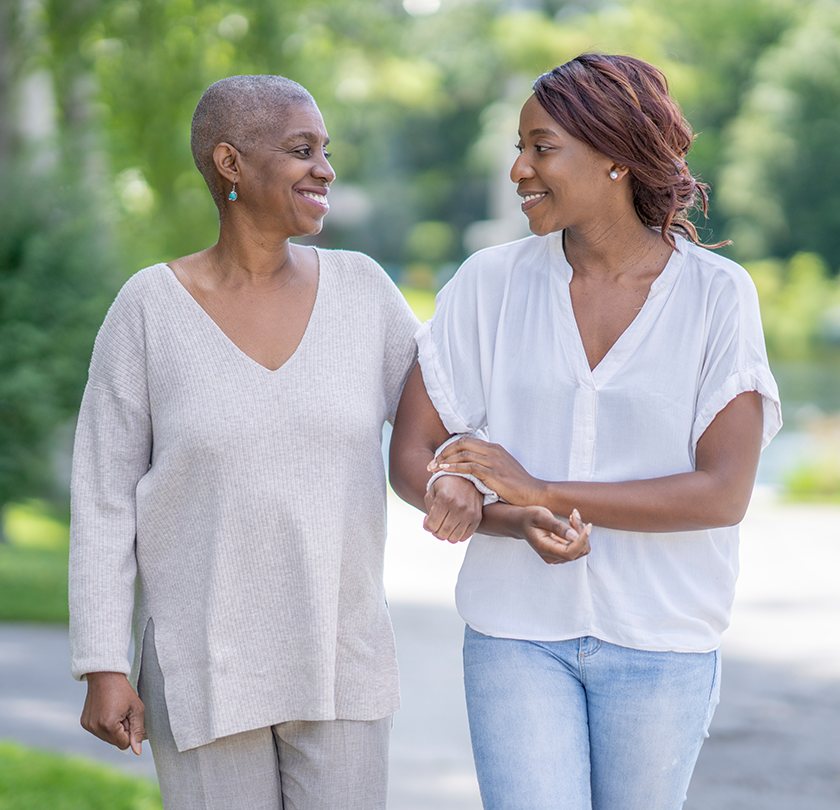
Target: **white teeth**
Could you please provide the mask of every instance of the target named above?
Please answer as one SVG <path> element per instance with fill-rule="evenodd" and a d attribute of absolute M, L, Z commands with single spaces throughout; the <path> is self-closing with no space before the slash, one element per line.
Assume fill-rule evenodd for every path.
<path fill-rule="evenodd" d="M 307 197 L 316 201 L 322 204 L 326 204 L 326 196 L 324 195 L 306 191 L 299 192 L 301 195 Z"/>
<path fill-rule="evenodd" d="M 539 194 L 528 194 L 523 197 L 523 202 L 526 203 L 536 199 L 539 199 L 545 196 L 544 192 Z"/>

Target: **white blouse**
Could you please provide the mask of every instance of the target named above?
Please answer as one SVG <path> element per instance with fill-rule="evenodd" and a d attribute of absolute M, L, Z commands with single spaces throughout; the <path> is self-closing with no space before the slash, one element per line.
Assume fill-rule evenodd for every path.
<path fill-rule="evenodd" d="M 562 249 L 562 231 L 483 250 L 468 259 L 438 296 L 435 318 L 417 331 L 420 359 L 427 390 L 449 432 L 461 433 L 487 427 L 491 441 L 501 444 L 536 478 L 555 480 L 615 482 L 660 477 L 694 470 L 696 443 L 719 411 L 739 393 L 755 390 L 763 396 L 763 447 L 782 426 L 778 392 L 767 361 L 755 288 L 744 268 L 677 236 L 677 247 L 637 316 L 594 370 L 590 370 L 572 308 L 569 285 L 573 272 Z M 728 623 L 738 569 L 738 527 L 663 533 L 632 532 L 595 527 L 589 556 L 561 566 L 545 565 L 525 541 L 476 534 L 470 542 L 455 594 L 460 615 L 477 631 L 499 637 L 557 640 L 588 636 L 636 649 L 700 652 L 715 650 Z"/>

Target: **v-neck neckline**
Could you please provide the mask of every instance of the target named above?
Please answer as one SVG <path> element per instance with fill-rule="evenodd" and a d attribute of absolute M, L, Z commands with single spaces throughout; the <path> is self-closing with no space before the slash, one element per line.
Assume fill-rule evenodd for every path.
<path fill-rule="evenodd" d="M 158 265 L 188 300 L 186 304 L 195 312 L 199 320 L 207 325 L 210 332 L 216 335 L 219 340 L 231 350 L 250 364 L 270 375 L 277 375 L 289 366 L 301 352 L 309 341 L 308 337 L 313 330 L 313 324 L 320 309 L 320 302 L 323 296 L 323 254 L 318 249 L 313 247 L 316 253 L 318 268 L 318 278 L 315 299 L 305 328 L 297 345 L 291 355 L 279 366 L 275 369 L 271 369 L 253 358 L 235 343 L 180 281 L 172 268 L 166 262 Z"/>
<path fill-rule="evenodd" d="M 642 341 L 647 327 L 666 299 L 665 293 L 673 283 L 685 257 L 685 241 L 676 234 L 676 249 L 672 251 L 664 268 L 652 283 L 645 301 L 637 314 L 615 341 L 594 368 L 590 366 L 572 303 L 570 284 L 574 271 L 567 259 L 563 247 L 562 231 L 552 234 L 551 252 L 553 268 L 563 281 L 560 292 L 563 306 L 566 311 L 564 321 L 573 325 L 574 336 L 574 353 L 580 375 L 591 386 L 598 387 L 606 383 L 629 358 Z"/>

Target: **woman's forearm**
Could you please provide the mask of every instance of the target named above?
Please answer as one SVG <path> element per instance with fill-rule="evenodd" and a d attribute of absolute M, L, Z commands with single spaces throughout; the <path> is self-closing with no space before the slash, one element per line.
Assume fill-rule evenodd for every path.
<path fill-rule="evenodd" d="M 523 507 L 517 506 L 499 501 L 495 503 L 484 506 L 482 519 L 479 529 L 482 534 L 520 539 L 524 539 L 524 535 L 522 523 L 522 515 Z"/>
<path fill-rule="evenodd" d="M 618 483 L 570 482 L 545 484 L 541 489 L 545 505 L 564 514 L 566 509 L 577 507 L 586 518 L 601 526 L 632 531 L 660 532 L 697 530 L 734 525 L 742 521 L 750 499 L 760 455 L 763 420 L 761 398 L 755 391 L 736 396 L 717 416 L 697 443 L 695 471 L 656 478 Z"/>
<path fill-rule="evenodd" d="M 586 520 L 603 527 L 630 531 L 653 532 L 689 531 L 737 524 L 743 518 L 752 492 L 760 452 L 763 420 L 761 398 L 756 392 L 747 392 L 734 398 L 715 418 L 697 443 L 694 471 L 654 478 L 617 482 L 544 481 L 533 478 L 503 446 L 474 439 L 463 439 L 448 446 L 435 460 L 440 470 L 474 474 L 509 503 L 521 506 L 538 505 L 563 518 L 576 507 Z"/>
<path fill-rule="evenodd" d="M 433 455 L 433 451 L 418 445 L 401 448 L 395 446 L 392 439 L 389 463 L 389 479 L 392 487 L 397 495 L 403 500 L 422 511 L 426 511 L 424 500 L 426 492 L 426 487 L 430 474 L 426 468 Z"/>
<path fill-rule="evenodd" d="M 743 487 L 720 487 L 713 477 L 703 472 L 691 472 L 661 478 L 614 483 L 580 482 L 543 482 L 535 502 L 560 515 L 568 515 L 573 508 L 577 508 L 585 518 L 598 526 L 629 531 L 650 532 L 690 531 L 737 524 L 743 518 L 749 498 Z"/>
<path fill-rule="evenodd" d="M 404 500 L 422 511 L 426 511 L 425 499 L 427 483 L 431 475 L 427 468 L 436 450 L 449 436 L 427 395 L 419 363 L 411 372 L 404 387 L 394 423 L 389 455 L 389 480 L 395 492 Z"/>

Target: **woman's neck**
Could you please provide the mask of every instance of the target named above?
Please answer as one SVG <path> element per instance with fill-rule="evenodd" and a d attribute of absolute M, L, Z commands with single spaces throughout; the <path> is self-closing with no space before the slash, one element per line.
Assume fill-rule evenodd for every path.
<path fill-rule="evenodd" d="M 635 214 L 631 217 L 614 221 L 607 227 L 593 228 L 587 231 L 568 228 L 563 233 L 563 245 L 567 260 L 577 274 L 590 276 L 617 277 L 629 272 L 646 275 L 657 268 L 660 272 L 672 251 L 659 232 L 644 225 Z"/>
<path fill-rule="evenodd" d="M 252 226 L 241 227 L 240 222 L 235 229 L 222 222 L 218 243 L 203 252 L 208 272 L 212 273 L 221 284 L 236 285 L 243 283 L 254 285 L 272 285 L 283 284 L 295 275 L 302 253 L 309 253 L 310 249 L 292 244 L 287 236 L 264 232 Z"/>

